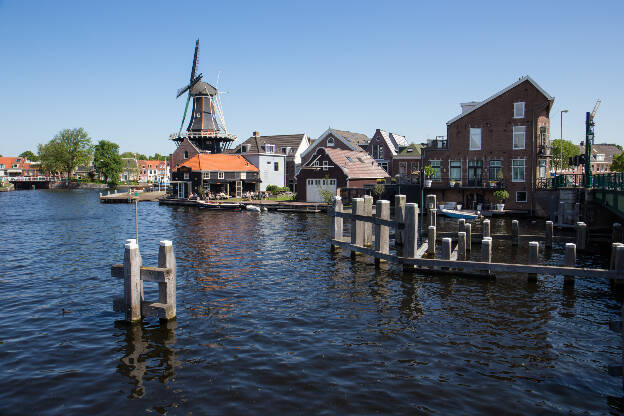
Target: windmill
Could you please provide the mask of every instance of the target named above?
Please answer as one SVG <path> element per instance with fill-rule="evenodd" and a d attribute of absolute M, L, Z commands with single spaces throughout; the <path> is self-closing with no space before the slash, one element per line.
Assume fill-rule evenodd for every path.
<path fill-rule="evenodd" d="M 178 133 L 170 137 L 179 146 L 187 137 L 201 152 L 220 153 L 227 149 L 237 137 L 228 133 L 224 118 L 218 89 L 208 83 L 201 81 L 203 74 L 196 75 L 199 46 L 199 39 L 197 39 L 191 72 L 188 85 L 178 90 L 176 99 L 188 91 L 187 99 L 181 125 Z M 181 133 L 192 96 L 193 106 L 186 134 Z"/>

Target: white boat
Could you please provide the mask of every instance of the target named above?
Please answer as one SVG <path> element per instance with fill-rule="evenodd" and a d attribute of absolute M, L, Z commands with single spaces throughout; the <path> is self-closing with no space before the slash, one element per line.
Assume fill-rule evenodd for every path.
<path fill-rule="evenodd" d="M 251 211 L 257 212 L 261 212 L 261 210 L 259 206 L 248 204 L 250 205 L 246 205 L 246 210 Z"/>
<path fill-rule="evenodd" d="M 452 218 L 475 219 L 476 219 L 480 217 L 480 212 L 476 210 L 476 213 L 471 213 L 464 211 L 454 210 L 442 208 L 439 209 L 442 214 Z"/>

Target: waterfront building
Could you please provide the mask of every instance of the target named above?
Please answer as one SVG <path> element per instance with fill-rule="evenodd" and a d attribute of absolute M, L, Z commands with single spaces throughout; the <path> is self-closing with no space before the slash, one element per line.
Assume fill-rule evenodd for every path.
<path fill-rule="evenodd" d="M 242 197 L 245 192 L 258 192 L 260 183 L 259 169 L 242 156 L 233 154 L 214 154 L 200 153 L 190 158 L 174 168 L 172 172 L 172 192 L 175 197 L 186 198 L 192 193 L 197 194 L 202 190 L 213 195 L 222 194 L 231 197 Z"/>
<path fill-rule="evenodd" d="M 531 78 L 526 76 L 483 101 L 474 101 L 461 104 L 462 113 L 447 122 L 447 136 L 430 140 L 424 150 L 426 163 L 432 166 L 436 172 L 430 193 L 435 193 L 441 202 L 448 201 L 461 203 L 468 208 L 495 204 L 493 193 L 496 189 L 505 188 L 511 196 L 504 207 L 530 212 L 534 207 L 533 192 L 538 181 L 545 179 L 550 169 L 550 124 L 549 115 L 554 99 Z"/>
<path fill-rule="evenodd" d="M 139 182 L 146 183 L 164 183 L 169 182 L 170 178 L 169 162 L 162 160 L 137 160 L 139 172 Z"/>
<path fill-rule="evenodd" d="M 377 128 L 367 147 L 367 151 L 390 176 L 394 176 L 398 172 L 394 171 L 392 161 L 394 157 L 398 155 L 401 150 L 409 146 L 409 144 L 404 136 L 389 132 Z"/>
<path fill-rule="evenodd" d="M 366 152 L 370 138 L 364 134 L 360 133 L 356 133 L 348 131 L 329 128 L 315 140 L 310 145 L 301 155 L 302 163 L 305 164 L 312 158 L 318 148 L 333 148 L 361 152 Z"/>
<path fill-rule="evenodd" d="M 390 173 L 392 171 L 392 177 L 397 179 L 398 183 L 411 183 L 415 184 L 419 183 L 419 177 L 421 166 L 421 150 L 424 145 L 422 144 L 409 144 L 408 146 L 401 149 L 397 154 L 392 157 Z"/>
<path fill-rule="evenodd" d="M 318 147 L 304 164 L 297 175 L 297 197 L 298 201 L 315 202 L 324 202 L 326 193 L 333 195 L 340 195 L 341 190 L 345 188 L 362 188 L 366 185 L 373 185 L 379 181 L 390 177 L 367 152 L 361 151 L 348 150 L 332 147 Z"/>
<path fill-rule="evenodd" d="M 11 177 L 33 177 L 46 176 L 46 173 L 40 170 L 40 163 L 31 161 L 22 157 L 0 157 L 0 182 Z"/>
<path fill-rule="evenodd" d="M 233 152 L 244 156 L 260 169 L 260 173 L 262 181 L 261 191 L 269 184 L 278 184 L 271 182 L 272 178 L 265 176 L 261 167 L 267 168 L 269 161 L 264 163 L 260 162 L 261 155 L 284 155 L 284 178 L 280 183 L 285 184 L 280 186 L 289 186 L 292 192 L 296 192 L 296 175 L 301 165 L 301 155 L 310 145 L 311 141 L 305 133 L 285 135 L 260 136 L 259 132 L 254 131 L 252 136 L 236 147 Z M 273 177 L 277 173 L 272 173 Z"/>

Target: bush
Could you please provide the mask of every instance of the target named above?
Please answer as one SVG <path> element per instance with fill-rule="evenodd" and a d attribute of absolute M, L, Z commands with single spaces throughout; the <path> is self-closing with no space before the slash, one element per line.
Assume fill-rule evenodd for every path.
<path fill-rule="evenodd" d="M 504 190 L 496 190 L 493 195 L 498 202 L 499 203 L 503 203 L 509 198 L 509 194 L 508 191 Z"/>
<path fill-rule="evenodd" d="M 434 166 L 428 165 L 424 167 L 424 173 L 425 177 L 429 179 L 434 177 L 436 174 L 436 169 L 432 167 Z"/>
<path fill-rule="evenodd" d="M 284 192 L 290 192 L 290 188 L 288 187 L 280 187 L 276 185 L 267 185 L 266 190 L 266 192 L 273 194 L 276 194 Z"/>

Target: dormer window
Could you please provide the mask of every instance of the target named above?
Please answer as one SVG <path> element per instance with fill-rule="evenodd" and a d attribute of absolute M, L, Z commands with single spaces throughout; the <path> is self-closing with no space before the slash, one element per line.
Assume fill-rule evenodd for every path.
<path fill-rule="evenodd" d="M 266 144 L 265 147 L 265 153 L 269 153 L 271 154 L 275 152 L 275 145 L 270 144 Z"/>
<path fill-rule="evenodd" d="M 248 152 L 249 151 L 248 146 L 249 145 L 242 145 L 241 148 L 241 152 L 244 153 Z"/>
<path fill-rule="evenodd" d="M 335 142 L 333 137 L 329 137 L 327 140 L 327 145 L 328 147 L 332 147 L 335 146 Z"/>

